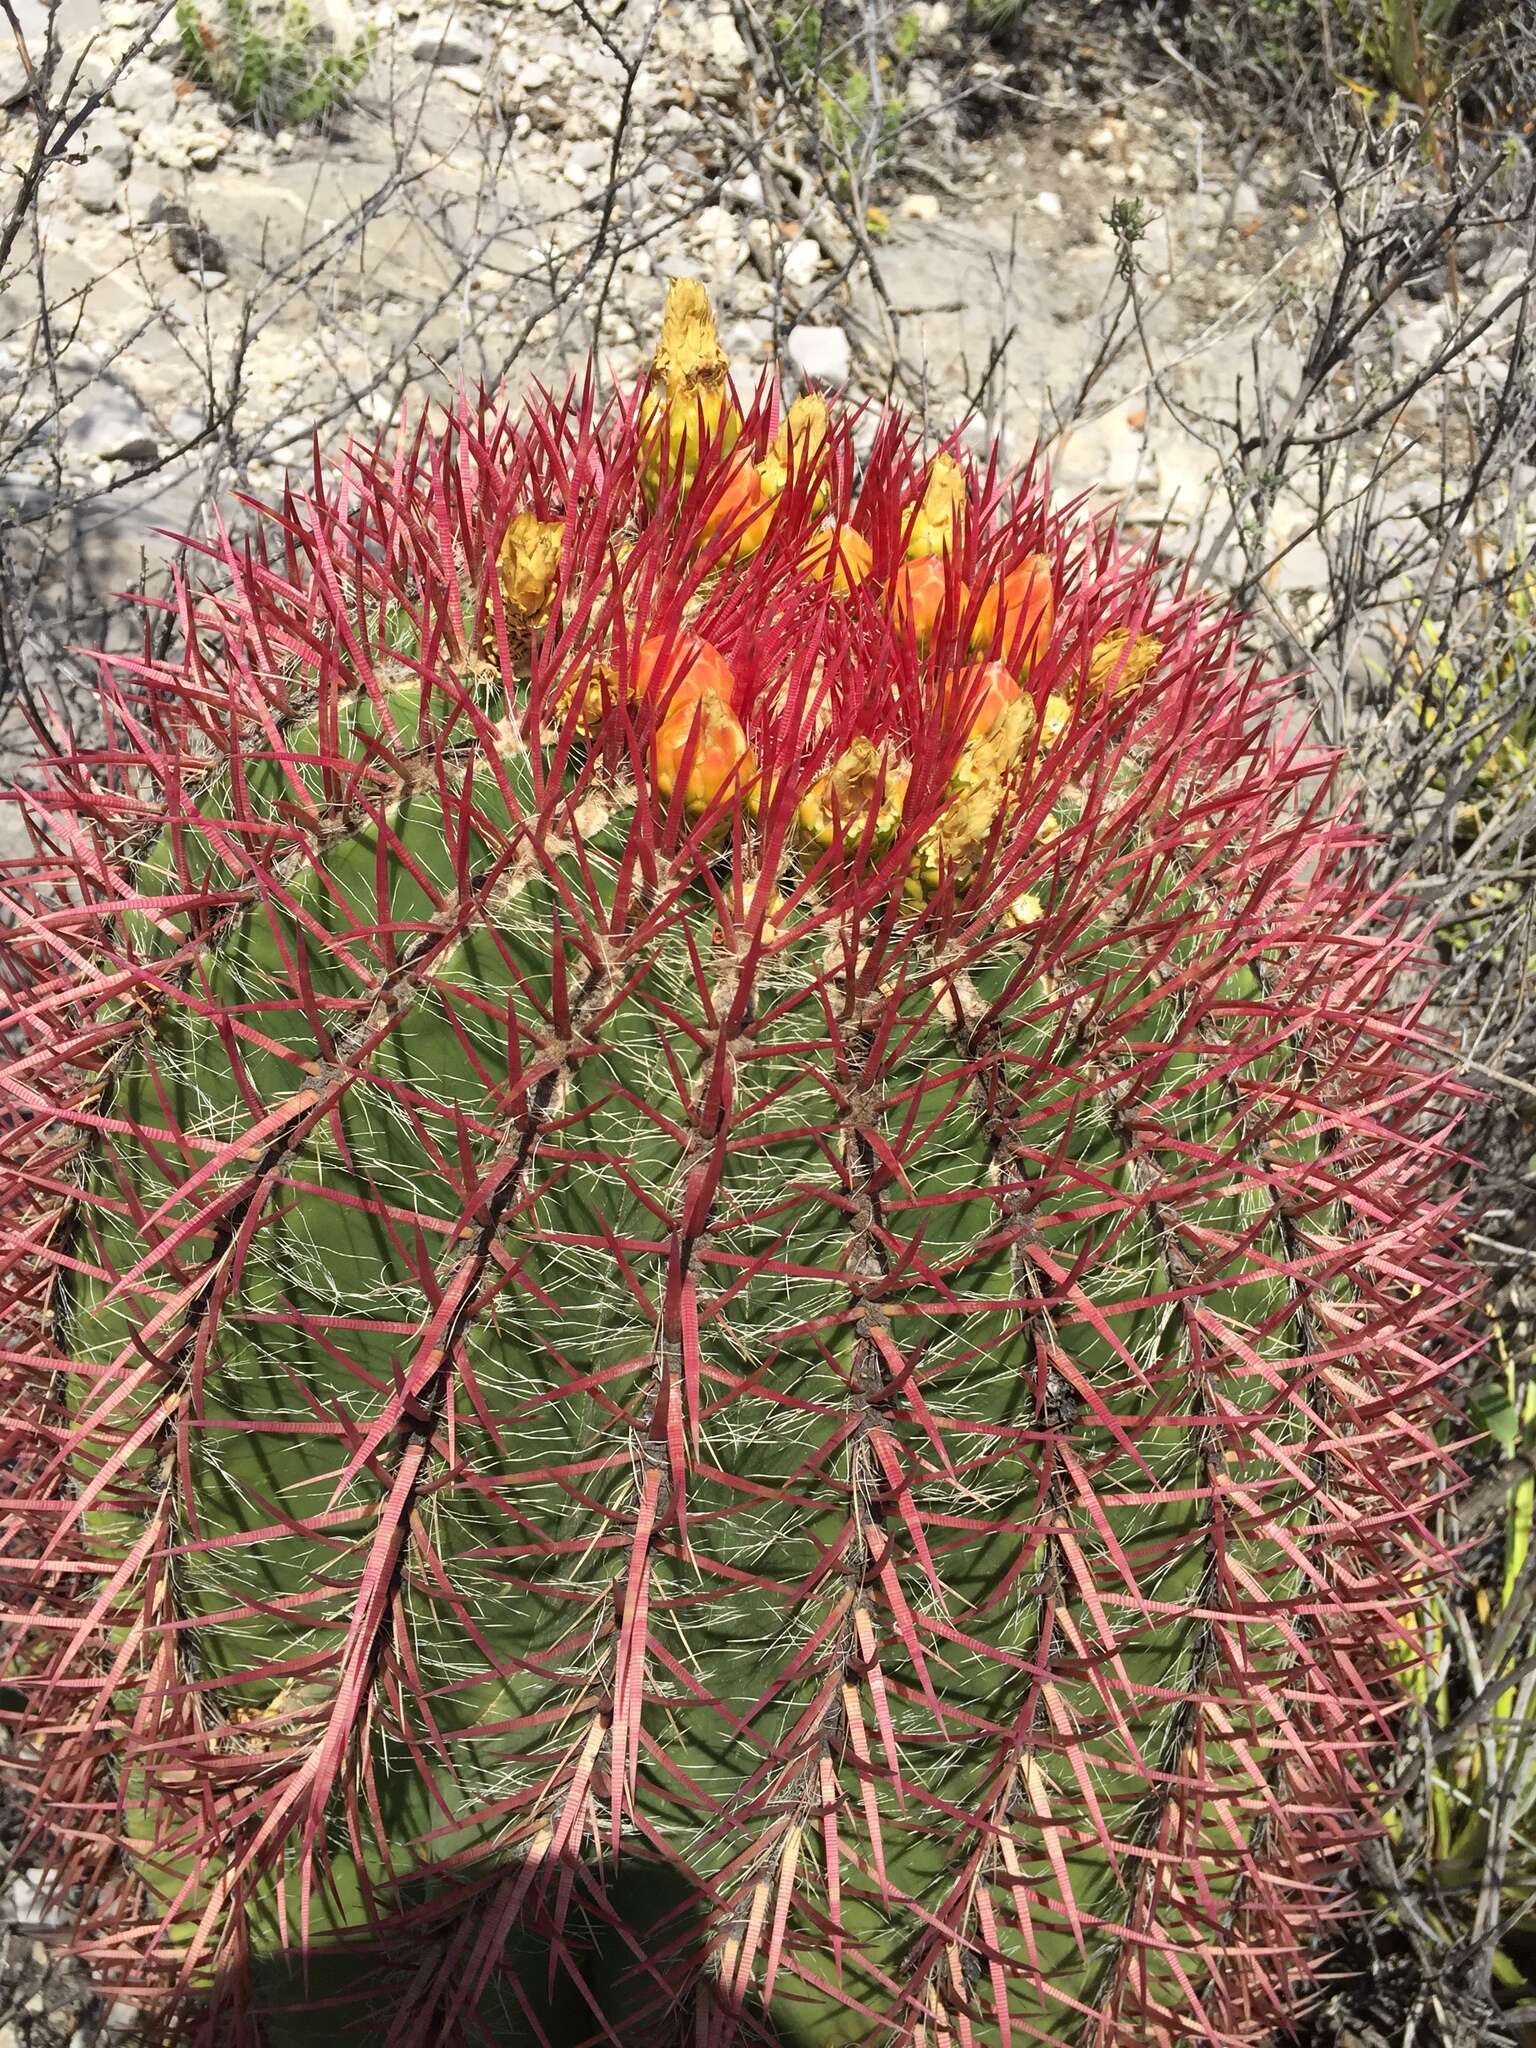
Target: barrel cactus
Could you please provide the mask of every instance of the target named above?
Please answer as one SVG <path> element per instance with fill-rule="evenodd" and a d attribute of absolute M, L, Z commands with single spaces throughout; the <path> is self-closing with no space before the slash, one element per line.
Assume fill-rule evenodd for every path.
<path fill-rule="evenodd" d="M 1439 1566 L 1434 1526 L 1464 1285 L 1443 1178 L 1456 1094 L 1399 979 L 1413 947 L 1370 895 L 1359 834 L 1238 629 L 1045 492 L 883 417 L 856 460 L 856 413 L 733 386 L 702 291 L 676 284 L 652 374 L 600 401 L 591 379 L 518 415 L 485 396 L 342 461 L 217 545 L 129 658 L 103 659 L 103 741 L 54 746 L 23 801 L 36 851 L 8 877 L 16 976 L 0 1095 L 11 1128 L 1 1213 L 9 1419 L 5 1571 L 13 1767 L 82 1955 L 179 2038 L 226 2042 L 972 2044 L 1252 2041 L 1284 2029 L 1394 1729 L 1413 1592 Z"/>

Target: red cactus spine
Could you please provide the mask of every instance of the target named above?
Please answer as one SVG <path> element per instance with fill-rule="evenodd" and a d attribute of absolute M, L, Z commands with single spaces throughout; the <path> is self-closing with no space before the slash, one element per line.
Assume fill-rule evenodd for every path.
<path fill-rule="evenodd" d="M 12 1125 L 0 1209 L 10 1441 L 5 1574 L 18 1769 L 100 1979 L 205 2040 L 806 2043 L 1251 2042 L 1284 2021 L 1393 1722 L 1400 1613 L 1437 1559 L 1430 1528 L 1464 1283 L 1442 1181 L 1456 1095 L 1398 982 L 1412 947 L 1380 912 L 1320 757 L 1277 735 L 1284 693 L 1239 656 L 1235 624 L 1159 589 L 1104 531 L 1053 515 L 1033 475 L 1004 484 L 884 421 L 858 484 L 845 420 L 733 393 L 701 293 L 677 287 L 646 393 L 573 392 L 518 421 L 484 398 L 286 499 L 174 600 L 181 652 L 103 662 L 104 740 L 53 750 L 26 807 L 37 849 L 8 879 L 18 956 L 0 1101 Z"/>

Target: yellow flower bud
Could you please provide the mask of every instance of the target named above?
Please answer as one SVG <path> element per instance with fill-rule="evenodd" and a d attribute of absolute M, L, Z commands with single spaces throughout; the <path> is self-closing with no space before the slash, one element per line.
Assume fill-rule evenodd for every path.
<path fill-rule="evenodd" d="M 1073 715 L 1073 706 L 1069 700 L 1059 695 L 1052 695 L 1047 698 L 1040 721 L 1040 743 L 1045 749 L 1055 744 L 1071 722 Z"/>
<path fill-rule="evenodd" d="M 965 500 L 964 475 L 958 462 L 950 455 L 941 453 L 935 457 L 930 467 L 921 503 L 913 523 L 906 551 L 908 557 L 913 559 L 953 552 L 958 547 Z"/>
<path fill-rule="evenodd" d="M 825 399 L 816 392 L 797 398 L 758 469 L 765 491 L 776 498 L 785 488 L 791 473 L 801 476 L 820 459 L 828 434 L 828 413 Z M 829 487 L 824 477 L 817 486 L 811 509 L 816 514 L 824 510 L 829 498 Z"/>
<path fill-rule="evenodd" d="M 646 443 L 643 482 L 653 501 L 663 474 L 692 480 L 703 441 L 717 441 L 723 451 L 734 445 L 739 428 L 729 384 L 727 359 L 720 345 L 707 293 L 697 279 L 681 278 L 669 282 L 660 338 L 653 358 L 649 390 L 642 410 L 641 429 Z"/>

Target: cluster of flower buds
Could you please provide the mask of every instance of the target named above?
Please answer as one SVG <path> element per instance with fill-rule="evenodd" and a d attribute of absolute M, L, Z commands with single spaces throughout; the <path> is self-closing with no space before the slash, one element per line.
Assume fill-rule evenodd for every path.
<path fill-rule="evenodd" d="M 647 709 L 656 788 L 669 803 L 677 791 L 690 818 L 757 811 L 763 751 L 754 745 L 751 708 L 724 653 L 690 623 L 711 591 L 787 533 L 790 575 L 831 586 L 830 598 L 881 618 L 924 672 L 936 722 L 963 735 L 943 802 L 917 820 L 904 892 L 920 903 L 948 872 L 963 881 L 977 866 L 1007 791 L 1031 757 L 1054 746 L 1071 725 L 1075 702 L 1126 695 L 1153 672 L 1162 651 L 1157 638 L 1122 627 L 1107 632 L 1042 694 L 1031 683 L 1056 633 L 1058 598 L 1051 558 L 1035 550 L 993 569 L 974 591 L 961 571 L 979 556 L 965 468 L 951 452 L 934 454 L 899 513 L 898 545 L 882 573 L 860 501 L 833 510 L 829 475 L 835 426 L 819 393 L 800 397 L 757 451 L 736 397 L 704 288 L 686 278 L 671 284 L 650 376 L 638 413 L 642 515 L 687 531 L 677 573 L 688 588 L 680 619 L 651 632 L 642 611 L 625 613 L 632 661 L 594 659 L 581 674 L 583 724 L 595 726 L 621 695 Z M 907 826 L 913 763 L 899 746 L 858 735 L 798 796 L 793 814 L 800 841 L 811 854 L 834 846 L 884 854 Z M 561 526 L 524 512 L 512 520 L 499 557 L 503 600 L 516 632 L 532 633 L 547 619 L 560 568 Z"/>

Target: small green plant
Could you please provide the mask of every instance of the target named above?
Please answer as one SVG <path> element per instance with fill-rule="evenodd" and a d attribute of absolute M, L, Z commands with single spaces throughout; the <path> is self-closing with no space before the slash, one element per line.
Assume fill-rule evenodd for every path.
<path fill-rule="evenodd" d="M 1363 8 L 1340 1 L 1341 11 L 1357 39 L 1359 50 L 1374 73 L 1388 83 L 1397 97 L 1426 112 L 1438 102 L 1450 81 L 1450 44 L 1462 9 L 1462 0 L 1369 0 Z"/>
<path fill-rule="evenodd" d="M 1400 1804 L 1388 1808 L 1393 1882 L 1381 1901 L 1384 1925 L 1438 1953 L 1461 1956 L 1471 1995 L 1499 2008 L 1528 2009 L 1536 1977 L 1536 1638 L 1532 1597 L 1536 1587 L 1536 1357 L 1528 1324 L 1508 1300 L 1490 1305 L 1489 1372 L 1470 1396 L 1471 1417 L 1497 1451 L 1512 1482 L 1494 1517 L 1476 1507 L 1497 1477 L 1474 1489 L 1472 1521 L 1460 1525 L 1469 1563 L 1458 1586 L 1435 1591 L 1424 1603 L 1417 1626 L 1423 1654 L 1408 1682 L 1418 1705 L 1418 1740 L 1405 1746 L 1398 1768 Z"/>
<path fill-rule="evenodd" d="M 818 6 L 781 11 L 773 17 L 770 31 L 785 82 L 806 105 L 823 148 L 845 190 L 893 169 L 906 113 L 901 85 L 918 47 L 922 24 L 910 9 L 879 29 L 872 46 L 864 34 L 837 28 L 832 11 Z"/>
<path fill-rule="evenodd" d="M 1505 956 L 1497 927 L 1515 921 L 1528 888 L 1522 874 L 1536 841 L 1532 794 L 1536 787 L 1536 702 L 1530 687 L 1536 663 L 1536 572 L 1524 565 L 1524 540 L 1496 580 L 1486 643 L 1477 657 L 1460 657 L 1439 627 L 1425 628 L 1429 651 L 1416 661 L 1417 683 L 1403 703 L 1430 748 L 1429 786 L 1442 808 L 1449 845 L 1459 859 L 1500 841 L 1509 847 L 1513 861 L 1490 860 L 1488 877 L 1466 891 L 1459 918 L 1444 920 L 1441 945 L 1452 956 L 1474 945 L 1497 960 Z"/>
<path fill-rule="evenodd" d="M 220 0 L 218 27 L 211 25 L 199 0 L 177 0 L 176 15 L 183 74 L 216 94 L 238 116 L 266 129 L 323 124 L 353 99 L 373 57 L 378 31 L 369 27 L 347 48 L 338 47 L 315 23 L 306 0 L 289 0 L 280 18 L 259 19 L 254 0 Z"/>

